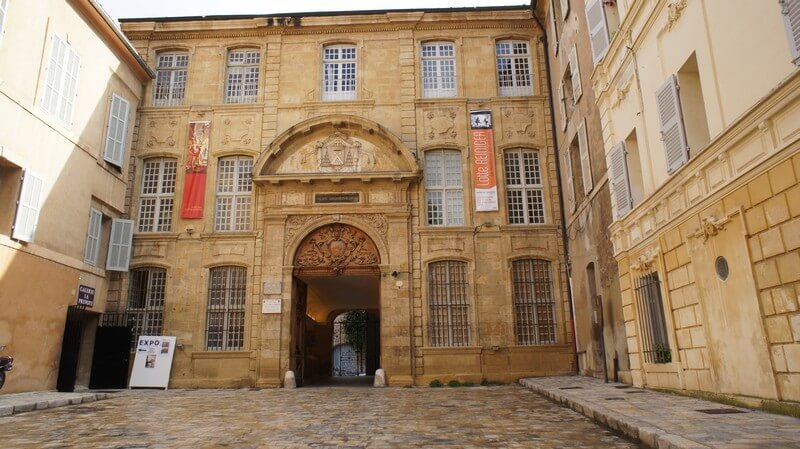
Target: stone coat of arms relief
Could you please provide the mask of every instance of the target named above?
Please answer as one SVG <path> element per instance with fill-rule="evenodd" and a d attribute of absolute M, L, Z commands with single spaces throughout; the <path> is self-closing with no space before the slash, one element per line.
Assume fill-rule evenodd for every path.
<path fill-rule="evenodd" d="M 364 172 L 374 170 L 377 165 L 374 147 L 350 136 L 338 130 L 326 138 L 317 141 L 302 148 L 290 157 L 287 162 L 281 166 L 279 172 L 284 173 L 343 173 Z"/>
<path fill-rule="evenodd" d="M 336 276 L 343 274 L 346 269 L 356 269 L 376 266 L 381 262 L 375 244 L 362 230 L 343 224 L 336 223 L 322 227 L 315 231 L 303 241 L 298 249 L 294 265 L 299 269 L 306 269 L 314 271 L 323 271 Z"/>

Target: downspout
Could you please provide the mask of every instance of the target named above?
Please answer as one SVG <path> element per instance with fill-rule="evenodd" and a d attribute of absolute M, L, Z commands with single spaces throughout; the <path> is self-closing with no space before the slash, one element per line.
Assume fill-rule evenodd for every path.
<path fill-rule="evenodd" d="M 541 32 L 540 42 L 543 44 L 546 69 L 546 74 L 548 90 L 548 99 L 551 112 L 550 128 L 552 139 L 554 146 L 554 156 L 557 174 L 557 182 L 559 198 L 562 239 L 563 250 L 568 279 L 567 286 L 567 291 L 569 299 L 569 307 L 570 319 L 573 325 L 574 359 L 574 366 L 577 374 L 579 368 L 578 359 L 578 337 L 575 319 L 574 308 L 574 300 L 572 292 L 571 277 L 571 269 L 569 259 L 568 244 L 563 190 L 559 158 L 557 134 L 554 117 L 555 111 L 552 92 L 552 82 L 549 57 L 549 48 L 546 31 L 536 14 L 536 10 L 537 0 L 531 0 L 530 6 L 533 19 Z"/>

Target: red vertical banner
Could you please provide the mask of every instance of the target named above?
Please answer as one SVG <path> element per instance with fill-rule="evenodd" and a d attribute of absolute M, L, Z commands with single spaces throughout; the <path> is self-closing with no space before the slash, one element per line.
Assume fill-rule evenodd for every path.
<path fill-rule="evenodd" d="M 477 212 L 498 210 L 498 198 L 496 174 L 492 124 L 490 111 L 470 111 L 472 159 L 472 177 L 475 200 L 475 208 Z"/>
<path fill-rule="evenodd" d="M 210 136 L 210 121 L 203 122 L 189 122 L 189 129 L 187 160 L 185 168 L 185 176 L 181 214 L 181 218 L 202 218 L 205 192 Z"/>

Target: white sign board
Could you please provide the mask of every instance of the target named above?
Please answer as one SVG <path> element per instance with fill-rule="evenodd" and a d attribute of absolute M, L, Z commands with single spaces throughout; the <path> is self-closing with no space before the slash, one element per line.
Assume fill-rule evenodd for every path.
<path fill-rule="evenodd" d="M 134 363 L 130 381 L 129 388 L 139 387 L 160 388 L 167 389 L 176 345 L 176 336 L 140 336 L 137 342 Z"/>
<path fill-rule="evenodd" d="M 281 314 L 281 307 L 282 303 L 281 299 L 262 299 L 262 314 Z"/>

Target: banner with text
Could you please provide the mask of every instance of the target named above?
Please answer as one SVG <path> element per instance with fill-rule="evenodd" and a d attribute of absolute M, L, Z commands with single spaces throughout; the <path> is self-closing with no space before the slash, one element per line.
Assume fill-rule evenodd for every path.
<path fill-rule="evenodd" d="M 493 138 L 491 111 L 470 111 L 472 159 L 472 172 L 475 200 L 475 210 L 479 212 L 484 211 L 498 211 L 498 200 Z"/>
<path fill-rule="evenodd" d="M 189 129 L 187 162 L 185 168 L 186 175 L 181 214 L 181 218 L 202 218 L 204 200 L 210 136 L 210 121 L 204 122 L 189 122 Z"/>
<path fill-rule="evenodd" d="M 171 371 L 176 345 L 176 336 L 138 336 L 133 367 L 129 384 L 129 388 L 139 387 L 150 388 L 167 388 Z"/>

